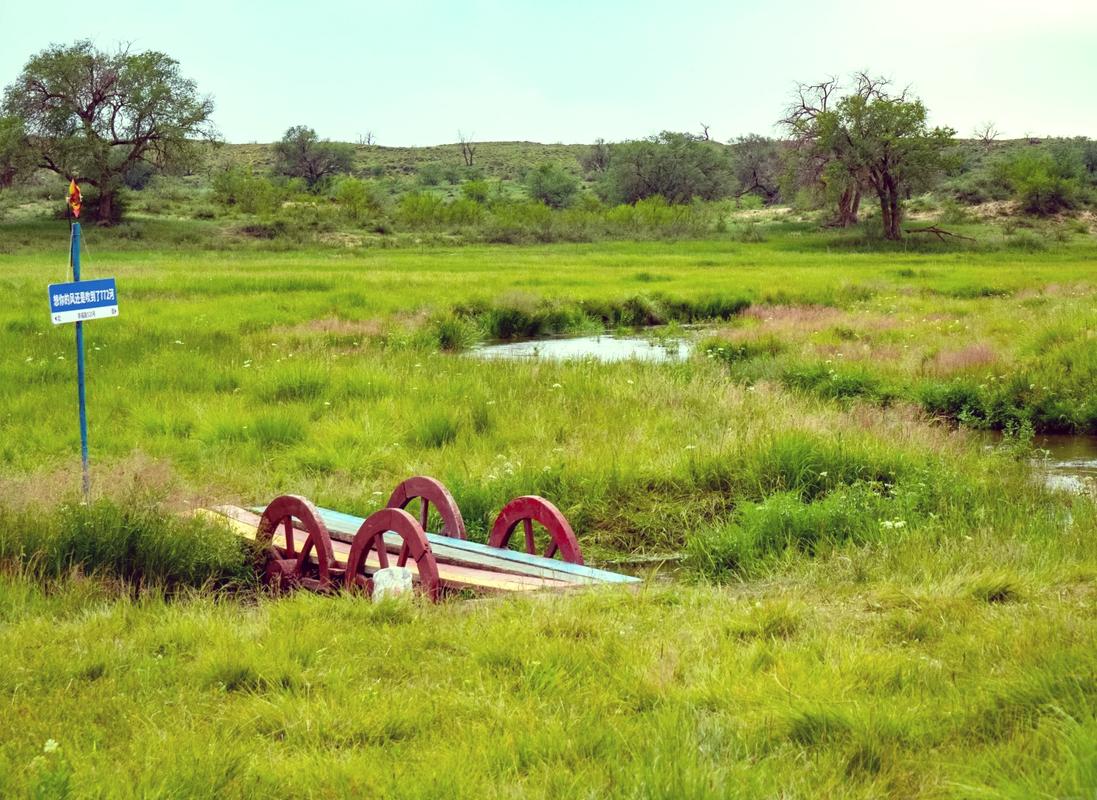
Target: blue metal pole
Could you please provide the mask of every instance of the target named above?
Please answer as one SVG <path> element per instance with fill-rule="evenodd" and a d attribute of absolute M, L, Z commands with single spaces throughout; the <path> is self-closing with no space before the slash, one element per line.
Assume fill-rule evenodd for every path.
<path fill-rule="evenodd" d="M 90 485 L 88 436 L 86 408 L 84 344 L 82 323 L 78 320 L 75 324 L 77 358 L 79 414 L 81 441 L 82 475 L 82 488 L 85 501 L 89 499 Z M 80 243 L 81 231 L 79 222 L 73 222 L 71 234 L 70 257 L 74 281 L 80 281 Z"/>

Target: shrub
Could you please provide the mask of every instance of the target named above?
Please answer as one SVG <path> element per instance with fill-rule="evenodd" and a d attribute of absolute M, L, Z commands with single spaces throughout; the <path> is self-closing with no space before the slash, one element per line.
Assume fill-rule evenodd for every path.
<path fill-rule="evenodd" d="M 526 179 L 527 186 L 531 197 L 550 207 L 558 209 L 568 207 L 572 203 L 579 189 L 578 179 L 573 175 L 567 172 L 558 165 L 551 163 L 543 163 L 530 172 Z"/>
<path fill-rule="evenodd" d="M 483 180 L 471 180 L 462 185 L 462 194 L 465 199 L 479 204 L 483 204 L 487 202 L 490 194 L 490 187 L 487 181 Z"/>
<path fill-rule="evenodd" d="M 1029 213 L 1043 215 L 1052 214 L 1064 209 L 1073 207 L 1080 190 L 1078 182 L 1071 174 L 1071 168 L 1064 158 L 1057 158 L 1049 152 L 1024 150 L 1012 158 L 1005 166 L 1005 174 L 1023 210 Z"/>
<path fill-rule="evenodd" d="M 212 194 L 215 201 L 227 207 L 235 207 L 247 214 L 268 214 L 274 211 L 282 199 L 279 190 L 269 179 L 255 174 L 249 169 L 241 167 L 233 167 L 214 174 L 212 181 Z"/>
<path fill-rule="evenodd" d="M 418 181 L 421 185 L 430 187 L 437 186 L 442 182 L 445 176 L 443 168 L 440 164 L 434 163 L 428 163 L 419 168 L 416 176 Z"/>
<path fill-rule="evenodd" d="M 352 220 L 359 223 L 369 218 L 379 216 L 383 211 L 383 206 L 380 194 L 372 184 L 353 177 L 344 177 L 337 184 L 333 193 L 334 198 L 345 215 Z"/>

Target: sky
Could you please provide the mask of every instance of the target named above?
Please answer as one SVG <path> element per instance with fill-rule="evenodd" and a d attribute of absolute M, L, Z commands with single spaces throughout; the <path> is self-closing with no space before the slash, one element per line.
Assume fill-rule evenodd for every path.
<path fill-rule="evenodd" d="M 1097 0 L 921 0 L 912 4 L 885 0 L 625 1 L 559 0 L 536 2 L 405 0 L 399 3 L 340 0 L 135 2 L 38 4 L 0 0 L 0 85 L 10 84 L 30 56 L 51 44 L 87 38 L 104 50 L 129 42 L 133 49 L 165 51 L 216 105 L 213 122 L 227 142 L 276 141 L 290 125 L 307 124 L 322 137 L 352 142 L 371 131 L 379 145 L 430 145 L 457 141 L 459 132 L 472 139 L 580 143 L 640 138 L 666 130 L 698 132 L 707 123 L 712 138 L 724 141 L 752 132 L 772 135 L 796 84 L 863 69 L 909 87 L 927 104 L 932 123 L 951 126 L 964 136 L 989 121 L 1005 136 L 1097 135 Z"/>

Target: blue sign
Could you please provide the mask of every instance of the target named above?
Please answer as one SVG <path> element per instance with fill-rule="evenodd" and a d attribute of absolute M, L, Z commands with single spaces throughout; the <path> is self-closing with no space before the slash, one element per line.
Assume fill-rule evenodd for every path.
<path fill-rule="evenodd" d="M 118 302 L 115 279 L 108 278 L 57 284 L 51 284 L 48 288 L 51 319 L 54 325 L 72 322 L 81 322 L 96 319 L 118 317 Z"/>

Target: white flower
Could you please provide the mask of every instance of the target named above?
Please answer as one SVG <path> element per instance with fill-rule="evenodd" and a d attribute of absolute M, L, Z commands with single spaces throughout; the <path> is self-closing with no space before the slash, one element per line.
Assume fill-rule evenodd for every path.
<path fill-rule="evenodd" d="M 562 388 L 562 385 L 559 383 L 554 383 L 551 388 L 553 389 L 557 389 Z"/>
<path fill-rule="evenodd" d="M 179 345 L 183 345 L 184 343 L 180 340 L 176 340 L 175 339 L 174 344 Z"/>
<path fill-rule="evenodd" d="M 51 737 L 45 743 L 43 749 L 43 753 L 53 753 L 59 749 L 59 743 Z"/>
<path fill-rule="evenodd" d="M 823 471 L 819 473 L 819 477 L 826 477 L 828 476 L 828 472 L 827 471 Z"/>

